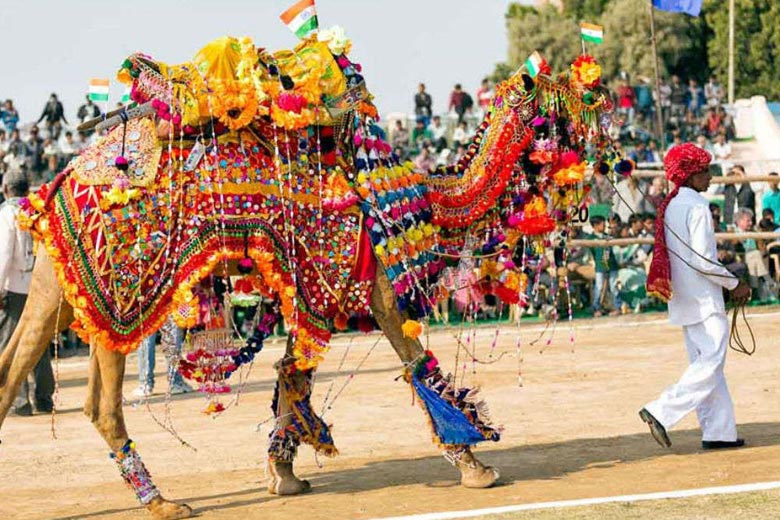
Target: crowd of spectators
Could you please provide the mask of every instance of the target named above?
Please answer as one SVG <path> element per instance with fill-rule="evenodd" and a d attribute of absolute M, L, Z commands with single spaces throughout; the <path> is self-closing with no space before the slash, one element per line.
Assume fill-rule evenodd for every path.
<path fill-rule="evenodd" d="M 33 186 L 49 180 L 85 147 L 91 144 L 94 135 L 90 132 L 78 132 L 71 127 L 62 104 L 55 93 L 51 93 L 38 119 L 23 125 L 19 113 L 11 99 L 7 99 L 0 108 L 0 166 L 0 175 L 9 170 L 20 170 L 25 172 Z M 88 98 L 76 110 L 78 124 L 101 115 L 102 110 Z"/>

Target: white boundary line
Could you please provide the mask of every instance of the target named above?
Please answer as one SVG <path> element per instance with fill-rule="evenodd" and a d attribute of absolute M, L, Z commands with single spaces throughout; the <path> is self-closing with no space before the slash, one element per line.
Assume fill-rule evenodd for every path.
<path fill-rule="evenodd" d="M 731 494 L 780 489 L 780 481 L 765 482 L 737 485 L 640 494 L 604 497 L 514 505 L 471 510 L 421 514 L 396 517 L 385 517 L 380 520 L 449 520 L 526 511 L 556 508 L 567 508 L 621 502 L 634 502 L 704 496 L 722 494 Z"/>

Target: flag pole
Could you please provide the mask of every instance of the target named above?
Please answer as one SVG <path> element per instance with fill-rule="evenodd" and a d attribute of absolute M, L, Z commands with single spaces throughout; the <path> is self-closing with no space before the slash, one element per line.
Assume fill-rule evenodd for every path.
<path fill-rule="evenodd" d="M 666 147 L 663 124 L 663 118 L 660 95 L 660 72 L 657 48 L 657 42 L 655 30 L 655 26 L 654 9 L 652 0 L 648 1 L 650 19 L 651 41 L 653 55 L 655 75 L 655 99 L 656 119 L 657 133 L 659 137 L 659 148 L 663 151 Z"/>
<path fill-rule="evenodd" d="M 728 104 L 733 107 L 735 90 L 734 57 L 735 27 L 735 4 L 734 0 L 729 0 L 729 51 L 728 74 Z"/>

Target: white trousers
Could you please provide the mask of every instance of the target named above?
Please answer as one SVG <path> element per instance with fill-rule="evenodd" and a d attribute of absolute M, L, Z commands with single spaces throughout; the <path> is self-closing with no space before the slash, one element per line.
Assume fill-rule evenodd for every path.
<path fill-rule="evenodd" d="M 664 390 L 659 399 L 644 406 L 666 429 L 670 429 L 692 411 L 696 410 L 704 441 L 734 441 L 738 438 L 733 406 L 725 378 L 724 371 L 725 360 L 728 347 L 729 323 L 725 313 L 715 313 L 701 322 L 683 327 L 686 346 L 689 358 L 689 366 L 677 383 Z"/>

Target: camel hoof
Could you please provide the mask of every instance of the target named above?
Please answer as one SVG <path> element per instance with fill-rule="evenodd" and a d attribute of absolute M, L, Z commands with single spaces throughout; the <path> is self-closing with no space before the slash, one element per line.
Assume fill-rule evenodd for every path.
<path fill-rule="evenodd" d="M 187 504 L 179 504 L 164 499 L 158 496 L 147 505 L 147 509 L 151 512 L 155 519 L 160 520 L 175 520 L 193 517 L 193 510 Z"/>
<path fill-rule="evenodd" d="M 496 483 L 500 476 L 498 470 L 492 467 L 485 467 L 480 464 L 474 468 L 465 468 L 461 469 L 461 485 L 467 488 L 482 489 L 491 487 Z"/>
<path fill-rule="evenodd" d="M 278 462 L 269 463 L 269 468 L 271 475 L 269 482 L 268 489 L 269 493 L 284 496 L 301 494 L 307 492 L 311 489 L 311 485 L 308 481 L 297 478 L 293 471 L 293 466 L 291 462 Z"/>

